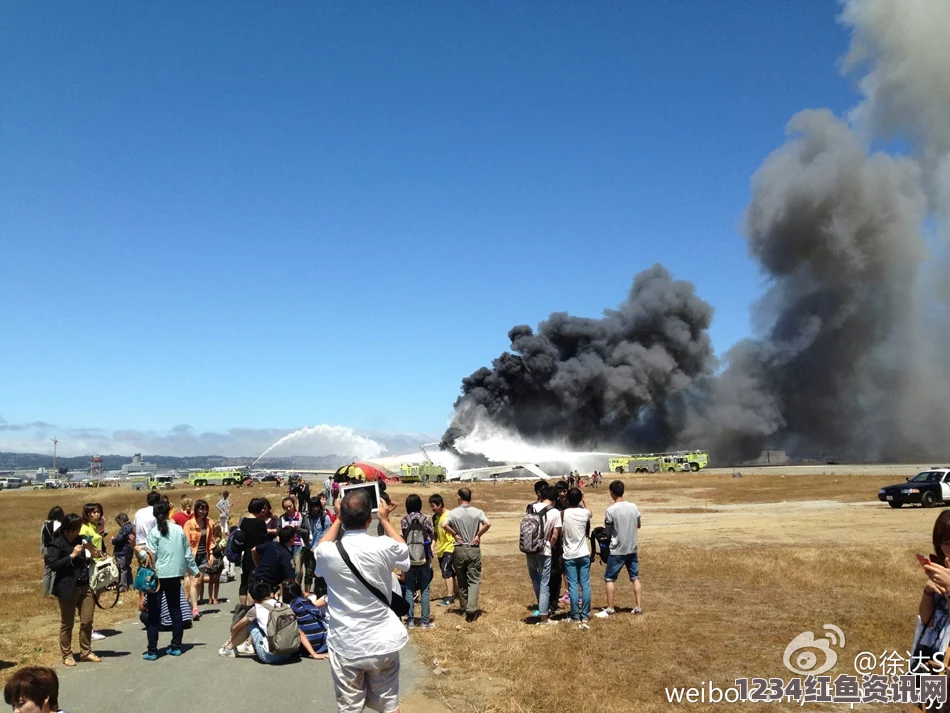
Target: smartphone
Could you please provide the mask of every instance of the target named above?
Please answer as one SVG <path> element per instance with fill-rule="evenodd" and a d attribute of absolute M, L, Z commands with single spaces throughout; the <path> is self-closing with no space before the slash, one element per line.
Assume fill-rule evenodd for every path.
<path fill-rule="evenodd" d="M 917 553 L 915 556 L 922 567 L 931 563 L 930 559 L 921 554 Z"/>

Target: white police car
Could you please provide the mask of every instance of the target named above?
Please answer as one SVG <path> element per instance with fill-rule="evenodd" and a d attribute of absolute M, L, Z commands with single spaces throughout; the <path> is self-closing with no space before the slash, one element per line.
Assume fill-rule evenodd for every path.
<path fill-rule="evenodd" d="M 935 466 L 910 478 L 903 484 L 888 486 L 880 489 L 878 493 L 878 499 L 883 502 L 887 502 L 892 508 L 899 508 L 906 504 L 919 504 L 924 507 L 932 507 L 939 503 L 950 502 L 950 467 L 939 467 Z"/>

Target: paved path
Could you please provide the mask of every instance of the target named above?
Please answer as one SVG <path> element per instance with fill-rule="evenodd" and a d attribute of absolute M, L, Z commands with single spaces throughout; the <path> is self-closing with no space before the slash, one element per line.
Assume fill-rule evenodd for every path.
<path fill-rule="evenodd" d="M 252 657 L 224 658 L 216 653 L 229 634 L 232 604 L 202 606 L 203 617 L 184 633 L 183 656 L 176 658 L 163 655 L 155 662 L 146 662 L 141 657 L 146 648 L 146 631 L 137 619 L 124 622 L 103 641 L 93 642 L 93 650 L 105 660 L 99 664 L 79 664 L 75 669 L 59 668 L 61 684 L 60 704 L 74 713 L 132 710 L 142 713 L 165 713 L 170 707 L 179 710 L 252 710 L 277 705 L 283 709 L 332 713 L 336 710 L 328 661 L 297 659 L 279 666 L 265 666 Z M 418 685 L 424 673 L 417 655 L 411 647 L 402 649 L 400 692 L 405 695 Z M 232 602 L 237 601 L 237 582 L 221 585 L 221 594 Z M 160 652 L 169 644 L 171 634 L 162 632 L 159 641 Z"/>

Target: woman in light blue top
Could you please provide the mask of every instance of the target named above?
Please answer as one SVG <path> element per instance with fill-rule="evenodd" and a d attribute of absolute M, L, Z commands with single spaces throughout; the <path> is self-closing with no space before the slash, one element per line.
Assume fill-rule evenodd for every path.
<path fill-rule="evenodd" d="M 181 527 L 169 519 L 170 506 L 161 501 L 152 508 L 157 524 L 147 535 L 147 548 L 150 561 L 160 581 L 159 591 L 164 591 L 168 601 L 176 602 L 180 599 L 181 579 L 187 572 L 194 576 L 199 574 L 188 539 Z M 147 631 L 148 649 L 143 655 L 144 660 L 153 661 L 158 657 L 158 641 L 160 622 L 160 605 L 159 592 L 148 593 L 148 616 Z M 172 642 L 166 650 L 167 655 L 180 656 L 183 630 L 180 607 L 169 607 L 172 623 Z"/>

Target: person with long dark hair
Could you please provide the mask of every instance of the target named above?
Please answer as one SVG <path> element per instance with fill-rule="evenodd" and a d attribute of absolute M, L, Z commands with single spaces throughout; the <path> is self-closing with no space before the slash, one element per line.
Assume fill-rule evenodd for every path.
<path fill-rule="evenodd" d="M 194 579 L 194 583 L 189 594 L 189 599 L 192 605 L 192 614 L 195 619 L 201 618 L 198 603 L 203 596 L 204 590 L 204 577 L 212 558 L 213 541 L 212 527 L 209 515 L 209 505 L 207 501 L 200 499 L 194 503 L 193 516 L 185 522 L 183 529 L 188 538 L 192 553 L 200 574 Z"/>
<path fill-rule="evenodd" d="M 76 666 L 72 650 L 72 634 L 76 612 L 80 615 L 79 639 L 80 645 L 80 662 L 101 662 L 100 658 L 91 651 L 92 634 L 95 605 L 89 583 L 86 554 L 93 546 L 79 534 L 83 519 L 75 513 L 66 516 L 47 550 L 45 561 L 55 574 L 51 592 L 59 599 L 61 616 L 60 645 L 64 666 Z"/>
<path fill-rule="evenodd" d="M 52 596 L 53 571 L 45 560 L 48 549 L 54 538 L 57 530 L 60 528 L 62 521 L 65 516 L 63 509 L 59 506 L 54 506 L 49 512 L 46 520 L 41 529 L 41 553 L 44 558 L 44 573 L 42 582 L 43 596 Z"/>
<path fill-rule="evenodd" d="M 167 503 L 161 502 L 154 506 L 156 525 L 147 535 L 147 551 L 160 583 L 160 587 L 171 604 L 180 600 L 181 579 L 187 572 L 194 576 L 199 573 L 188 539 L 180 526 L 169 520 L 170 509 Z M 146 595 L 148 601 L 147 650 L 143 655 L 143 659 L 154 662 L 158 657 L 158 642 L 160 623 L 160 601 L 158 592 L 151 592 Z M 180 656 L 183 633 L 183 625 L 180 608 L 170 605 L 170 613 L 172 621 L 172 640 L 165 653 L 172 656 Z"/>

